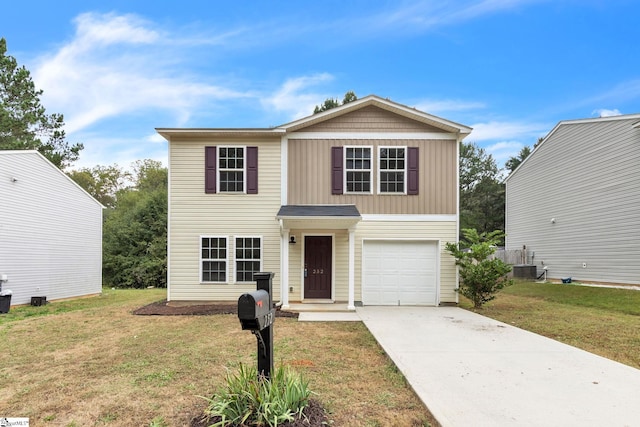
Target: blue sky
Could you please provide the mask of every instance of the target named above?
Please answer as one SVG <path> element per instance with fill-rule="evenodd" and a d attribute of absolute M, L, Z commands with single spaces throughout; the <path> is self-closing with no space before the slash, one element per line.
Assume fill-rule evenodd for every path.
<path fill-rule="evenodd" d="M 340 98 L 351 89 L 361 98 L 372 93 L 475 128 L 466 141 L 475 142 L 494 156 L 500 166 L 525 145 L 532 145 L 559 121 L 604 115 L 640 113 L 640 3 L 635 0 L 540 0 L 379 1 L 366 0 L 285 1 L 265 0 L 215 1 L 80 1 L 9 2 L 1 7 L 0 36 L 7 39 L 8 53 L 29 69 L 37 86 L 45 91 L 41 99 L 48 112 L 64 113 L 68 140 L 86 145 L 75 167 L 116 164 L 127 168 L 134 160 L 150 158 L 166 162 L 166 142 L 155 133 L 155 127 L 268 127 L 283 124 L 308 114 L 328 97 Z"/>

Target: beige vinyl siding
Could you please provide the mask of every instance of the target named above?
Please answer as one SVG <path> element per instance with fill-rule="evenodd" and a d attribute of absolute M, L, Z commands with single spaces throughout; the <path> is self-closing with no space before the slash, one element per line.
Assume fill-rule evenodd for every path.
<path fill-rule="evenodd" d="M 214 300 L 235 301 L 241 293 L 255 290 L 255 283 L 228 283 L 224 284 L 200 283 L 200 236 L 226 236 L 229 240 L 229 279 L 235 280 L 235 237 L 262 237 L 262 270 L 274 272 L 274 299 L 280 298 L 280 237 L 279 226 L 275 218 L 280 206 L 280 139 L 267 140 L 238 138 L 234 139 L 228 138 L 223 140 L 174 140 L 169 144 L 170 174 L 170 251 L 169 300 Z M 254 195 L 225 193 L 205 194 L 204 189 L 204 146 L 258 146 L 259 192 Z"/>
<path fill-rule="evenodd" d="M 350 113 L 313 125 L 297 130 L 305 132 L 437 132 L 441 133 L 443 130 L 393 113 L 374 106 L 368 106 Z"/>
<path fill-rule="evenodd" d="M 599 119 L 583 122 L 560 124 L 508 180 L 506 186 L 506 216 L 507 249 L 521 249 L 525 244 L 539 271 L 547 265 L 550 278 L 571 277 L 575 280 L 629 284 L 640 284 L 640 169 L 640 130 L 631 126 L 640 120 L 639 115 L 632 118 Z"/>
<path fill-rule="evenodd" d="M 355 268 L 354 272 L 355 292 L 355 301 L 362 301 L 362 256 L 363 240 L 368 239 L 405 240 L 419 240 L 440 241 L 440 302 L 457 302 L 456 285 L 456 269 L 454 259 L 444 251 L 445 242 L 456 241 L 456 221 L 426 221 L 422 222 L 394 221 L 362 221 L 356 226 L 355 237 Z M 300 301 L 303 281 L 302 273 L 303 269 L 303 235 L 323 235 L 332 234 L 334 247 L 334 267 L 333 300 L 343 302 L 348 300 L 348 230 L 290 230 L 290 234 L 295 236 L 298 243 L 289 246 L 289 285 L 294 290 L 288 295 L 291 302 Z"/>
<path fill-rule="evenodd" d="M 362 214 L 455 214 L 457 207 L 457 183 L 456 140 L 426 140 L 404 139 L 381 140 L 327 139 L 293 139 L 288 141 L 288 204 L 355 204 Z M 374 194 L 361 195 L 353 194 L 331 195 L 331 148 L 335 146 L 373 146 L 373 182 Z M 419 147 L 419 194 L 414 196 L 396 195 L 377 195 L 378 175 L 378 150 L 379 146 L 396 146 Z"/>
<path fill-rule="evenodd" d="M 457 230 L 456 221 L 411 222 L 405 221 L 362 221 L 357 225 L 355 247 L 356 271 L 355 288 L 356 301 L 361 299 L 361 292 L 362 274 L 361 267 L 363 239 L 413 240 L 438 240 L 440 244 L 440 302 L 457 302 L 456 283 L 456 271 L 455 260 L 444 249 L 446 242 L 455 242 L 457 238 L 456 234 Z"/>

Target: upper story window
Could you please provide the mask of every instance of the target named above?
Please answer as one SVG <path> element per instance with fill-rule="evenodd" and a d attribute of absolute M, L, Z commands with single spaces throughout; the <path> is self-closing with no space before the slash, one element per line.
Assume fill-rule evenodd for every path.
<path fill-rule="evenodd" d="M 379 147 L 379 193 L 388 193 L 405 194 L 406 170 L 406 147 Z"/>
<path fill-rule="evenodd" d="M 373 176 L 378 176 L 377 194 L 392 194 L 419 195 L 420 169 L 420 152 L 417 146 L 410 147 L 396 146 L 380 146 L 375 150 L 370 146 L 332 146 L 331 151 L 331 195 L 354 194 L 373 194 Z M 374 161 L 374 150 L 378 158 Z"/>
<path fill-rule="evenodd" d="M 372 147 L 345 147 L 345 185 L 347 193 L 371 193 L 372 189 Z"/>
<path fill-rule="evenodd" d="M 220 193 L 235 193 L 258 194 L 258 147 L 242 146 L 205 146 L 205 193 L 209 194 Z"/>
<path fill-rule="evenodd" d="M 219 147 L 219 157 L 218 161 L 219 171 L 219 184 L 220 192 L 244 192 L 245 162 L 245 158 L 244 147 Z"/>

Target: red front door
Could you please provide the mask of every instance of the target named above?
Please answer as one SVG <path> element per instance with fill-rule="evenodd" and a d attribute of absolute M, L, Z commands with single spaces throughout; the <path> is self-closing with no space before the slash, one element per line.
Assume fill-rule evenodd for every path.
<path fill-rule="evenodd" d="M 332 257 L 332 236 L 305 236 L 304 273 L 304 299 L 331 299 Z"/>

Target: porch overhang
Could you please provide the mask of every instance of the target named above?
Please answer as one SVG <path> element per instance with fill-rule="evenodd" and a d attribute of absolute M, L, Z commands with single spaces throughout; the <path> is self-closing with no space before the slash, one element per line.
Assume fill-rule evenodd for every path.
<path fill-rule="evenodd" d="M 355 205 L 283 205 L 276 216 L 283 229 L 350 229 L 363 219 Z"/>

